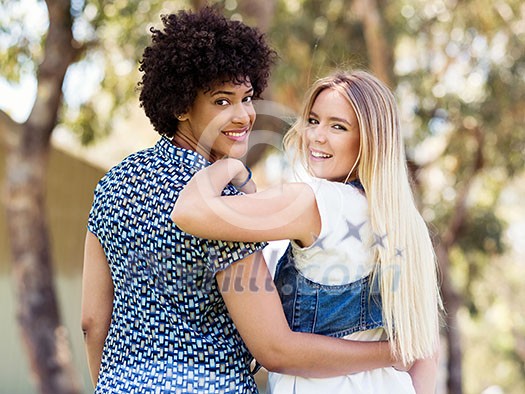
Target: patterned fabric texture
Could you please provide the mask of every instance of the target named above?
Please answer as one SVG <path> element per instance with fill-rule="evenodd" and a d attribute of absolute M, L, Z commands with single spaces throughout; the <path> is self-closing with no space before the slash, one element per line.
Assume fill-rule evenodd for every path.
<path fill-rule="evenodd" d="M 228 314 L 214 277 L 216 272 L 262 248 L 264 244 L 234 243 L 201 239 L 183 232 L 170 220 L 170 213 L 180 191 L 196 172 L 210 163 L 195 152 L 176 147 L 164 137 L 155 146 L 127 157 L 104 176 L 95 189 L 95 196 L 88 222 L 88 229 L 97 236 L 108 260 L 114 285 L 114 296 L 112 322 L 105 342 L 96 393 L 257 393 L 257 388 L 248 366 L 252 359 Z M 223 194 L 238 194 L 237 190 L 229 185 Z"/>

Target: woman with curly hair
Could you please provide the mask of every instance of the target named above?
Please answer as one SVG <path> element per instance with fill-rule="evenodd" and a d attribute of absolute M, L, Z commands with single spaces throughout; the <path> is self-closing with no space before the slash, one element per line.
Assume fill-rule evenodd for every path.
<path fill-rule="evenodd" d="M 110 170 L 98 184 L 88 222 L 85 249 L 82 302 L 82 320 L 89 366 L 96 393 L 155 393 L 159 392 L 246 393 L 258 392 L 250 367 L 253 356 L 269 370 L 314 377 L 326 377 L 394 364 L 387 343 L 356 343 L 322 336 L 292 332 L 288 326 L 279 298 L 261 254 L 263 243 L 229 242 L 199 238 L 182 231 L 170 219 L 173 205 L 185 184 L 199 171 L 225 156 L 238 158 L 246 153 L 248 140 L 255 118 L 252 99 L 259 98 L 266 85 L 275 55 L 257 30 L 239 22 L 227 20 L 209 7 L 195 13 L 184 11 L 162 17 L 164 30 L 152 29 L 152 44 L 145 49 L 140 68 L 142 72 L 140 103 L 161 138 L 154 147 L 132 154 Z M 240 192 L 229 184 L 222 193 L 234 196 Z"/>

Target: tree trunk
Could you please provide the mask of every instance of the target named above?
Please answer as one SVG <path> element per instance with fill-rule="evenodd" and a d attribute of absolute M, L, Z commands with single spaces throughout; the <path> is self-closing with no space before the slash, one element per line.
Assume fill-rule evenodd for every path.
<path fill-rule="evenodd" d="M 448 394 L 462 394 L 462 356 L 461 337 L 457 314 L 462 300 L 453 288 L 449 273 L 450 260 L 449 259 L 449 250 L 443 243 L 439 243 L 436 247 L 436 253 L 440 269 L 440 275 L 442 282 L 441 288 L 444 306 L 446 310 L 445 320 L 446 328 L 445 326 L 448 353 L 447 358 L 447 380 L 446 382 Z"/>
<path fill-rule="evenodd" d="M 196 10 L 198 10 L 202 8 L 208 4 L 209 3 L 208 0 L 191 0 L 191 4 L 193 9 Z"/>
<path fill-rule="evenodd" d="M 17 317 L 24 345 L 28 354 L 33 377 L 40 393 L 80 393 L 77 378 L 74 374 L 66 329 L 60 324 L 58 305 L 53 284 L 53 273 L 48 231 L 45 215 L 45 201 L 44 190 L 48 146 L 36 146 L 27 150 L 23 144 L 36 145 L 29 137 L 13 149 L 9 149 L 7 156 L 7 217 L 11 251 L 13 278 L 15 282 L 17 305 Z M 22 133 L 28 135 L 31 130 L 27 125 Z"/>
<path fill-rule="evenodd" d="M 256 133 L 253 133 L 251 137 L 249 151 L 246 157 L 246 165 L 253 166 L 262 159 L 270 147 L 277 149 L 281 148 L 282 135 L 288 128 L 281 118 L 282 114 L 281 112 L 270 110 L 267 108 L 274 108 L 270 105 L 262 105 L 258 107 L 258 114 L 253 129 Z M 257 1 L 249 0 L 239 0 L 237 10 L 242 16 L 244 21 L 247 25 L 256 27 L 263 33 L 267 33 L 271 26 L 272 21 L 274 17 L 276 8 L 276 0 Z M 264 92 L 265 99 L 271 101 L 272 94 L 270 86 Z M 265 136 L 259 139 L 257 137 Z M 266 109 L 261 112 L 262 108 Z"/>
<path fill-rule="evenodd" d="M 32 371 L 32 376 L 39 392 L 47 394 L 81 393 L 79 382 L 73 367 L 66 330 L 60 322 L 59 310 L 53 282 L 53 270 L 49 234 L 45 212 L 45 191 L 47 163 L 51 134 L 56 124 L 62 97 L 62 85 L 67 68 L 73 61 L 77 52 L 73 45 L 71 27 L 70 2 L 63 0 L 48 0 L 49 28 L 42 63 L 38 66 L 37 81 L 37 98 L 28 120 L 22 125 L 7 121 L 7 115 L 3 114 L 0 118 L 2 134 L 6 137 L 7 156 L 6 165 L 6 204 L 7 222 L 10 239 L 13 278 L 15 282 L 17 319 Z"/>
<path fill-rule="evenodd" d="M 354 4 L 356 13 L 359 17 L 363 25 L 363 29 L 366 46 L 370 63 L 370 71 L 391 88 L 394 88 L 394 83 L 392 61 L 393 57 L 391 47 L 387 42 L 383 27 L 385 23 L 379 6 L 376 0 L 355 0 Z"/>
<path fill-rule="evenodd" d="M 255 1 L 251 0 L 240 0 L 238 3 L 238 8 L 245 21 L 248 25 L 255 26 L 260 30 L 265 33 L 269 30 L 275 13 L 276 5 L 276 0 Z"/>
<path fill-rule="evenodd" d="M 457 315 L 463 301 L 451 282 L 449 270 L 450 264 L 450 249 L 457 241 L 467 218 L 468 212 L 467 200 L 474 181 L 484 165 L 483 149 L 485 141 L 483 130 L 477 128 L 472 131 L 472 136 L 475 142 L 475 147 L 473 165 L 470 174 L 466 174 L 462 183 L 456 194 L 454 214 L 436 246 L 436 253 L 442 279 L 442 295 L 446 312 L 448 357 L 447 362 L 447 388 L 449 394 L 462 394 L 462 360 L 461 337 Z"/>

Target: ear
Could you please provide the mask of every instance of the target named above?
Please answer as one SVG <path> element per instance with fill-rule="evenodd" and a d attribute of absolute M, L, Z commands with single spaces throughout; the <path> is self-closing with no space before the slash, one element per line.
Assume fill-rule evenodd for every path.
<path fill-rule="evenodd" d="M 187 113 L 182 113 L 184 114 L 180 114 L 176 115 L 176 119 L 181 122 L 185 121 L 189 118 L 188 117 Z"/>

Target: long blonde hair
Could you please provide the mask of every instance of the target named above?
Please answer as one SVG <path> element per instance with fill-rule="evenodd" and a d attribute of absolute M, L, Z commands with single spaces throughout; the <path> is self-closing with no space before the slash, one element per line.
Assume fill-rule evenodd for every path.
<path fill-rule="evenodd" d="M 393 355 L 406 362 L 430 356 L 436 351 L 439 341 L 439 317 L 442 306 L 437 279 L 437 264 L 428 229 L 416 206 L 410 185 L 403 142 L 395 99 L 391 91 L 378 79 L 365 71 L 339 72 L 315 82 L 307 94 L 303 113 L 284 138 L 285 148 L 290 151 L 306 166 L 306 144 L 304 133 L 313 104 L 320 92 L 326 89 L 337 89 L 348 101 L 354 110 L 358 120 L 360 136 L 360 149 L 356 165 L 357 173 L 365 191 L 369 206 L 370 223 L 376 242 L 372 245 L 376 264 L 373 275 L 379 280 L 381 291 L 384 327 L 389 338 Z"/>

